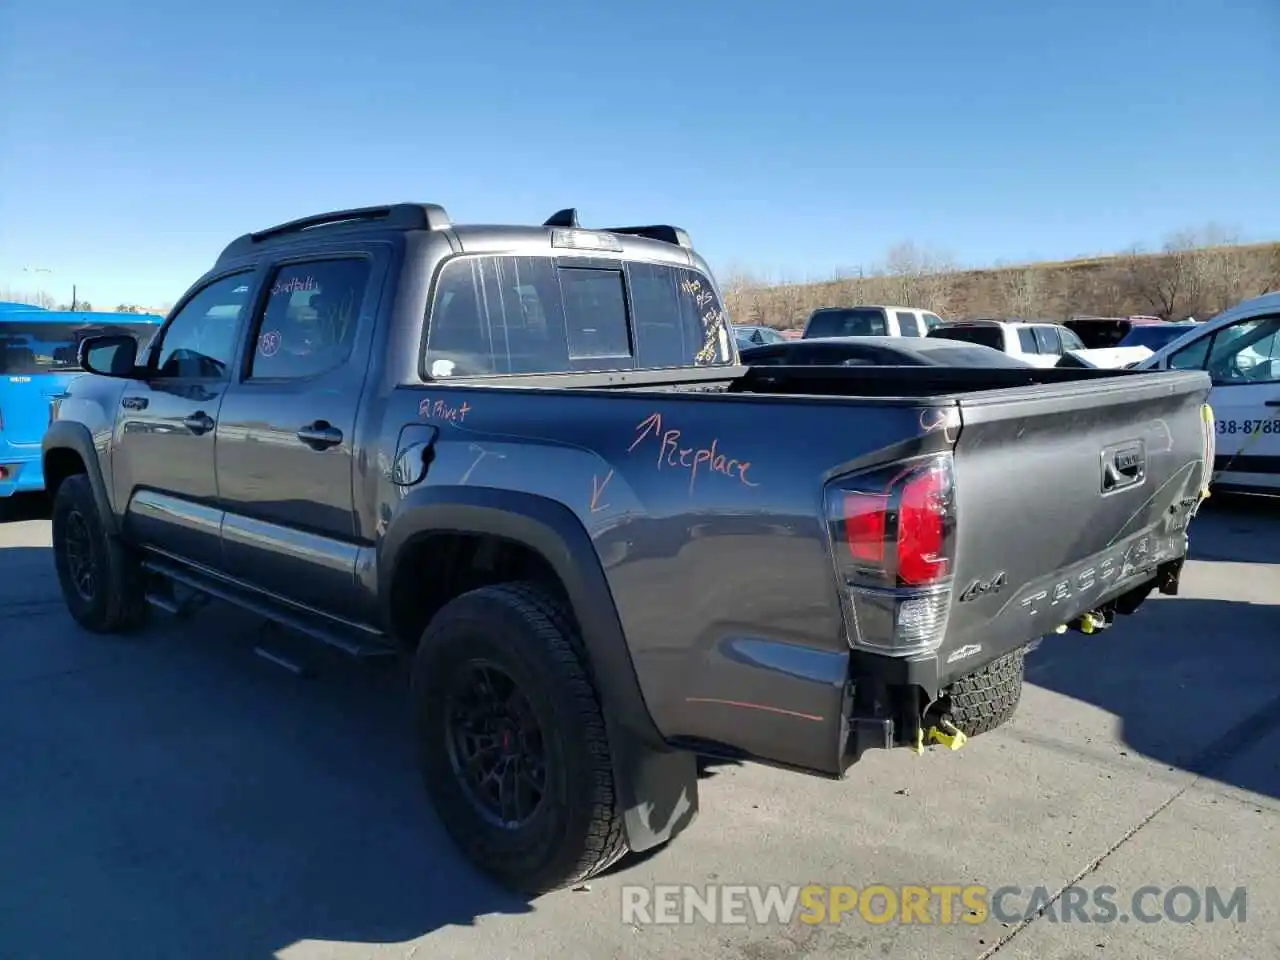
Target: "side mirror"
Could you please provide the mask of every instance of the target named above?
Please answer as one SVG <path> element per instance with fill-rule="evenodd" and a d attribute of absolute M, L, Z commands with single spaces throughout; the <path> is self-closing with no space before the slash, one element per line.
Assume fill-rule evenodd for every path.
<path fill-rule="evenodd" d="M 137 364 L 138 343 L 131 335 L 105 335 L 85 338 L 80 344 L 77 353 L 78 364 L 83 371 L 109 377 L 132 379 L 138 375 Z"/>

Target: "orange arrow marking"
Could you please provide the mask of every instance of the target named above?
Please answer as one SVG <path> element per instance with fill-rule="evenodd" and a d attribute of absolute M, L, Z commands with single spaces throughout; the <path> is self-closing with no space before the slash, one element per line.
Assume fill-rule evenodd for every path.
<path fill-rule="evenodd" d="M 590 508 L 591 514 L 608 508 L 608 503 L 600 503 L 601 497 L 606 487 L 612 478 L 614 471 L 610 470 L 601 481 L 598 476 L 593 476 L 592 481 L 592 494 L 590 504 Z"/>

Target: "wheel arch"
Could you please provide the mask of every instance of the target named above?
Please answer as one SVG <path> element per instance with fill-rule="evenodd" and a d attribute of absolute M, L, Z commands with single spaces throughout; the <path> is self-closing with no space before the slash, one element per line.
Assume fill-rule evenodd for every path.
<path fill-rule="evenodd" d="M 85 474 L 90 484 L 102 524 L 110 534 L 115 535 L 119 532 L 118 520 L 112 507 L 101 465 L 91 434 L 85 425 L 72 421 L 54 421 L 47 430 L 42 441 L 42 462 L 46 490 L 51 498 L 55 496 L 58 488 L 67 477 L 77 474 Z"/>
<path fill-rule="evenodd" d="M 691 823 L 697 812 L 697 769 L 694 754 L 668 747 L 653 721 L 644 698 L 604 569 L 591 537 L 576 514 L 566 506 L 548 498 L 522 492 L 463 486 L 427 487 L 400 501 L 378 549 L 378 592 L 384 623 L 395 622 L 394 595 L 397 581 L 404 582 L 406 561 L 412 563 L 415 546 L 425 538 L 443 535 L 475 535 L 512 543 L 536 556 L 554 576 L 578 624 L 590 674 L 596 686 L 608 731 L 614 774 L 631 850 L 645 850 L 669 840 Z"/>

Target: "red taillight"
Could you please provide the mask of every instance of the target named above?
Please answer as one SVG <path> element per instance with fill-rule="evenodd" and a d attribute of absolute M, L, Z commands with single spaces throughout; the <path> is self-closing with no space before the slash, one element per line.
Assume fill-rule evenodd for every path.
<path fill-rule="evenodd" d="M 851 646 L 902 657 L 936 650 L 944 639 L 951 603 L 957 517 L 952 454 L 945 452 L 879 466 L 837 479 L 825 491 L 828 526 L 844 605 L 846 635 Z"/>
<path fill-rule="evenodd" d="M 844 538 L 851 557 L 857 563 L 879 565 L 883 564 L 888 503 L 889 499 L 887 495 L 856 493 L 845 493 L 843 506 Z"/>
<path fill-rule="evenodd" d="M 915 474 L 903 486 L 899 503 L 897 549 L 897 572 L 900 583 L 912 586 L 928 585 L 946 577 L 949 572 L 949 559 L 947 555 L 948 484 L 946 474 L 936 467 Z"/>
<path fill-rule="evenodd" d="M 842 551 L 841 564 L 854 581 L 883 588 L 935 586 L 951 575 L 954 515 L 951 463 L 949 455 L 878 468 L 838 482 L 832 501 L 832 533 Z"/>

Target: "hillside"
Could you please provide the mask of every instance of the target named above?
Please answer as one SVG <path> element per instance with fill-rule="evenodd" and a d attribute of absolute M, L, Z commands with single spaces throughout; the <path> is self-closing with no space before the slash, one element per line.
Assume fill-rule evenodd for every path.
<path fill-rule="evenodd" d="M 1136 250 L 1112 256 L 984 269 L 955 270 L 906 243 L 890 252 L 883 267 L 867 274 L 839 276 L 827 282 L 766 284 L 744 275 L 723 280 L 727 308 L 736 323 L 764 324 L 782 329 L 797 328 L 816 307 L 880 303 L 924 307 L 952 320 L 981 316 L 1060 320 L 1076 315 L 1126 316 L 1147 314 L 1177 321 L 1192 316 L 1202 320 L 1243 299 L 1280 288 L 1280 243 L 1199 245 L 1192 234 L 1170 240 L 1158 254 Z"/>

